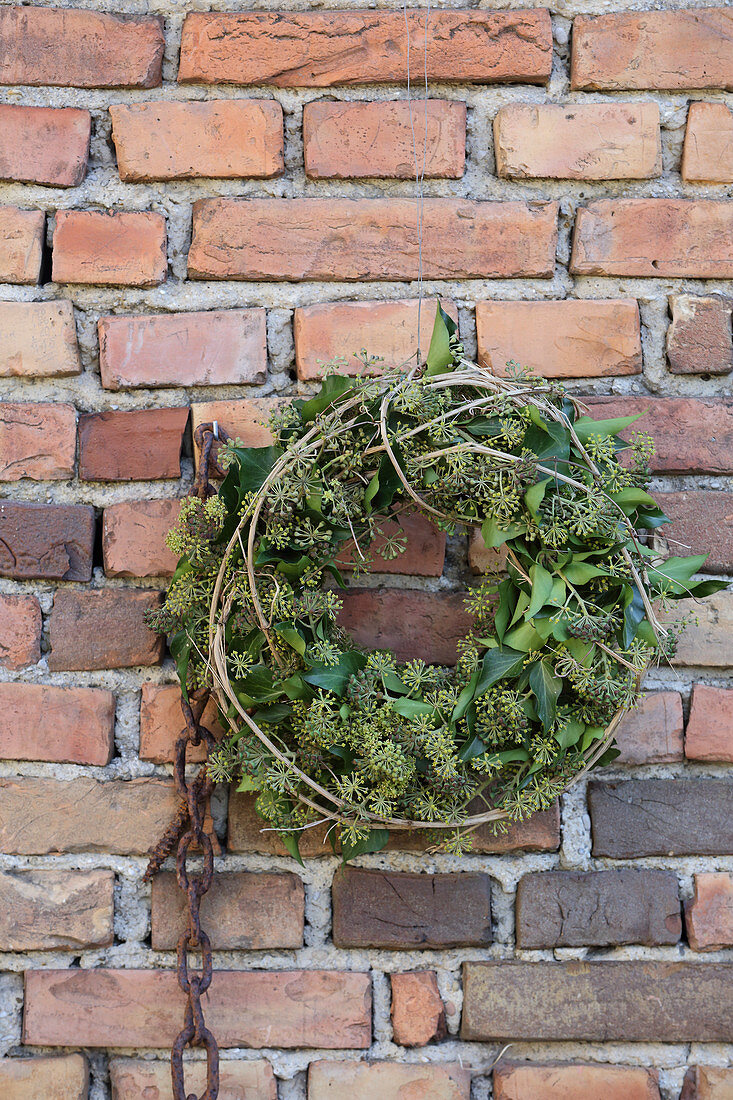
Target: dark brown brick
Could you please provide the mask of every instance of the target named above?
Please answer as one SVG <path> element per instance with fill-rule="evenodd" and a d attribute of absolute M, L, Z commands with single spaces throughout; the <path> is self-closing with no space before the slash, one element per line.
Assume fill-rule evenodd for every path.
<path fill-rule="evenodd" d="M 655 533 L 659 542 L 663 544 L 668 539 L 668 553 L 681 555 L 708 553 L 708 557 L 703 569 L 709 573 L 728 573 L 733 571 L 733 493 L 720 490 L 685 490 L 676 492 L 660 492 L 653 495 L 672 522 L 659 528 Z"/>
<path fill-rule="evenodd" d="M 676 778 L 607 782 L 594 781 L 589 786 L 588 798 L 592 826 L 594 855 L 625 859 L 656 855 L 672 856 L 733 854 L 733 782 L 715 779 L 684 779 Z"/>
<path fill-rule="evenodd" d="M 522 949 L 588 946 L 605 946 L 634 943 L 649 945 L 677 943 L 681 934 L 681 914 L 677 877 L 672 871 L 624 869 L 595 872 L 549 871 L 525 875 L 518 884 L 516 904 L 516 945 Z"/>
<path fill-rule="evenodd" d="M 82 480 L 104 480 L 111 481 L 150 480 L 180 477 L 180 456 L 183 433 L 186 427 L 189 411 L 187 407 L 107 412 L 82 415 L 79 419 L 80 476 Z"/>
<path fill-rule="evenodd" d="M 733 1038 L 733 1014 L 721 1011 L 721 1006 L 729 1004 L 733 995 L 733 963 L 704 965 L 682 962 L 653 962 L 637 960 L 626 962 L 470 962 L 464 964 L 464 998 L 461 1038 L 480 1041 L 559 1040 L 666 1042 L 730 1042 Z"/>
<path fill-rule="evenodd" d="M 439 949 L 464 945 L 484 946 L 491 942 L 491 906 L 489 877 L 483 873 L 418 874 L 368 870 L 346 866 L 338 869 L 333 882 L 333 941 L 338 947 L 378 947 L 392 949 Z"/>
<path fill-rule="evenodd" d="M 233 872 L 217 874 L 201 905 L 202 923 L 208 929 L 213 949 L 261 950 L 275 948 L 296 949 L 303 945 L 304 911 L 304 888 L 302 880 L 296 874 Z M 186 902 L 173 873 L 162 873 L 153 879 L 151 923 L 152 931 L 152 947 L 157 950 L 173 950 L 186 925 L 187 910 Z"/>
<path fill-rule="evenodd" d="M 51 650 L 47 660 L 51 671 L 70 670 L 87 670 L 147 666 L 161 663 L 165 640 L 146 627 L 144 613 L 159 606 L 162 596 L 156 591 L 127 589 L 85 590 L 63 589 L 56 592 L 49 624 L 49 638 Z"/>
<path fill-rule="evenodd" d="M 344 605 L 339 617 L 339 623 L 360 645 L 371 648 L 391 649 L 399 661 L 419 657 L 430 663 L 452 665 L 456 660 L 456 644 L 470 629 L 472 618 L 465 608 L 463 595 L 456 593 L 428 593 L 414 590 L 392 589 L 364 589 L 348 591 L 344 596 Z"/>
<path fill-rule="evenodd" d="M 95 524 L 94 508 L 82 505 L 49 505 L 45 504 L 2 502 L 0 506 L 0 574 L 17 579 L 41 578 L 50 580 L 87 581 L 91 580 Z"/>

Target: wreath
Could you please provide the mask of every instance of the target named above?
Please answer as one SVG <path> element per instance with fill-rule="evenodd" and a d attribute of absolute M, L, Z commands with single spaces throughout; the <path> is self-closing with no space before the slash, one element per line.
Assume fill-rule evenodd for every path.
<path fill-rule="evenodd" d="M 328 375 L 316 397 L 295 400 L 272 418 L 273 445 L 250 449 L 230 439 L 217 458 L 226 473 L 217 495 L 186 498 L 167 545 L 181 556 L 162 608 L 151 619 L 155 628 L 168 634 L 185 700 L 190 692 L 214 689 L 226 735 L 208 760 L 209 776 L 256 793 L 256 810 L 297 858 L 301 832 L 324 821 L 345 858 L 384 847 L 392 830 L 430 829 L 449 851 L 469 850 L 471 829 L 490 821 L 498 829 L 547 807 L 588 768 L 614 759 L 613 734 L 621 716 L 639 697 L 642 676 L 650 663 L 672 656 L 677 630 L 656 617 L 672 600 L 719 591 L 726 581 L 691 581 L 706 556 L 659 558 L 645 539 L 667 519 L 647 490 L 653 446 L 647 434 L 635 433 L 627 445 L 618 437 L 637 417 L 593 420 L 561 385 L 511 365 L 504 378 L 466 361 L 454 322 L 439 306 L 427 361 L 411 370 L 386 369 L 379 377 Z M 479 528 L 487 547 L 505 550 L 503 569 L 485 578 L 466 596 L 473 627 L 459 643 L 455 668 L 398 660 L 389 651 L 362 649 L 338 625 L 343 580 L 336 559 L 350 543 L 358 573 L 405 550 L 405 537 L 381 528 L 410 510 L 421 510 L 450 534 L 460 527 Z M 379 366 L 365 355 L 365 368 Z"/>

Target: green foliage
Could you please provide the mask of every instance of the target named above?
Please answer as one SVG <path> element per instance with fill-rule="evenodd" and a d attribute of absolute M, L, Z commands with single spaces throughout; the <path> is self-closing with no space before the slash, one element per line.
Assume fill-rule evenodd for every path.
<path fill-rule="evenodd" d="M 227 673 L 234 692 L 279 751 L 275 756 L 245 727 L 228 737 L 208 765 L 214 778 L 237 778 L 240 788 L 257 792 L 257 810 L 297 857 L 299 831 L 321 819 L 301 797 L 315 798 L 295 766 L 340 801 L 340 845 L 345 858 L 384 847 L 389 834 L 378 825 L 396 818 L 425 823 L 462 821 L 472 812 L 496 808 L 516 820 L 546 807 L 585 764 L 615 713 L 637 700 L 640 674 L 650 662 L 673 651 L 673 634 L 658 624 L 651 607 L 690 595 L 704 596 L 725 582 L 692 580 L 705 558 L 658 558 L 636 533 L 667 520 L 647 490 L 651 443 L 639 434 L 627 446 L 617 438 L 635 418 L 595 421 L 580 415 L 559 385 L 521 372 L 510 382 L 497 381 L 465 364 L 452 320 L 440 309 L 425 373 L 408 378 L 388 370 L 381 379 L 328 377 L 316 397 L 292 404 L 273 420 L 274 445 L 264 449 L 227 448 L 229 470 L 218 497 L 208 501 L 186 500 L 168 544 L 183 556 L 155 625 L 168 634 L 184 692 L 211 681 L 208 622 L 215 580 L 222 569 L 226 622 Z M 398 661 L 387 651 L 364 652 L 337 626 L 342 580 L 334 561 L 349 542 L 357 573 L 374 566 L 374 541 L 387 561 L 403 551 L 405 539 L 394 531 L 405 508 L 415 507 L 404 480 L 449 530 L 458 525 L 481 528 L 487 546 L 507 549 L 505 572 L 482 582 L 466 599 L 474 627 L 461 642 L 455 669 Z M 253 540 L 258 615 L 243 556 L 250 536 Z M 252 533 L 253 502 L 269 477 L 255 529 Z M 459 827 L 450 847 L 463 850 Z M 452 385 L 442 376 L 453 367 Z"/>

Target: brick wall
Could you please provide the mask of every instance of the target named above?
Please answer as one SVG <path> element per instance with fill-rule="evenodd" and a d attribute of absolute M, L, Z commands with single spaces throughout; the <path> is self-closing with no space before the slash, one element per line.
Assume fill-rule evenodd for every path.
<path fill-rule="evenodd" d="M 360 347 L 398 362 L 413 350 L 417 326 L 412 137 L 404 99 L 406 33 L 398 4 L 363 11 L 351 0 L 312 10 L 293 0 L 287 12 L 200 0 L 67 0 L 67 8 L 0 6 L 0 481 L 0 1095 L 13 1099 L 127 1100 L 168 1096 L 166 1054 L 183 1007 L 172 966 L 183 911 L 170 873 L 143 887 L 144 855 L 172 813 L 171 751 L 179 722 L 171 662 L 142 622 L 174 566 L 161 541 L 193 476 L 191 424 L 214 418 L 253 445 L 265 441 L 262 412 L 315 384 L 323 362 L 340 353 L 354 371 Z M 222 1098 L 486 1100 L 729 1100 L 733 1086 L 733 782 L 732 593 L 706 600 L 672 667 L 653 673 L 645 702 L 622 726 L 620 760 L 548 811 L 498 837 L 479 830 L 474 854 L 462 860 L 430 853 L 417 835 L 343 870 L 311 834 L 303 870 L 258 825 L 247 797 L 216 791 L 209 824 L 221 851 L 220 872 L 203 909 L 218 961 L 206 1012 L 223 1048 Z M 425 293 L 456 311 L 467 350 L 500 372 L 511 358 L 563 379 L 597 406 L 642 411 L 659 444 L 654 477 L 681 544 L 711 551 L 710 573 L 733 574 L 733 435 L 731 316 L 733 265 L 733 17 L 725 5 L 658 4 L 652 13 L 624 1 L 579 0 L 547 9 L 432 8 L 424 232 Z M 463 626 L 459 591 L 486 559 L 484 549 L 412 520 L 408 555 L 349 595 L 344 618 L 361 639 L 448 661 Z M 416 82 L 422 71 L 422 12 L 409 15 Z M 425 118 L 415 106 L 419 159 Z"/>

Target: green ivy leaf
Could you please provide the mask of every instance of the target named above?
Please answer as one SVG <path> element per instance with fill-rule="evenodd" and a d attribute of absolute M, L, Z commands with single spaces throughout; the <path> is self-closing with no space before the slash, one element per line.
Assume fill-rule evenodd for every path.
<path fill-rule="evenodd" d="M 505 647 L 499 647 L 488 651 L 483 658 L 481 666 L 481 673 L 475 691 L 477 697 L 481 695 L 497 682 L 520 668 L 524 658 L 524 653 Z"/>
<path fill-rule="evenodd" d="M 273 446 L 269 447 L 240 449 L 236 450 L 237 463 L 239 471 L 240 500 L 246 493 L 253 493 L 259 490 L 283 452 L 281 448 Z"/>
<path fill-rule="evenodd" d="M 173 634 L 169 640 L 169 648 L 175 663 L 183 698 L 187 703 L 189 700 L 187 686 L 187 676 L 192 640 L 185 629 Z"/>
<path fill-rule="evenodd" d="M 302 830 L 295 832 L 280 832 L 277 834 L 288 852 L 301 866 L 305 866 L 299 850 L 299 841 Z"/>
<path fill-rule="evenodd" d="M 501 546 L 510 539 L 517 537 L 525 532 L 526 528 L 525 524 L 513 524 L 505 528 L 500 528 L 492 516 L 484 521 L 481 528 L 482 537 L 487 549 L 493 549 Z"/>
<path fill-rule="evenodd" d="M 530 621 L 545 605 L 552 595 L 554 580 L 552 575 L 541 564 L 537 563 L 530 568 L 530 576 L 532 583 L 531 600 L 524 617 Z"/>
<path fill-rule="evenodd" d="M 378 852 L 386 846 L 390 838 L 390 830 L 374 828 L 370 830 L 367 836 L 353 843 L 349 843 L 342 833 L 340 839 L 341 850 L 343 863 L 361 854 Z"/>
<path fill-rule="evenodd" d="M 529 674 L 529 683 L 536 700 L 538 715 L 545 730 L 550 729 L 555 721 L 556 715 L 557 700 L 562 689 L 562 680 L 555 675 L 548 660 L 542 659 L 534 664 Z"/>
<path fill-rule="evenodd" d="M 320 414 L 354 388 L 355 381 L 343 375 L 334 374 L 324 380 L 318 394 L 303 403 L 300 407 L 301 417 L 304 423 L 309 423 L 316 419 Z"/>
<path fill-rule="evenodd" d="M 585 444 L 592 435 L 603 437 L 613 437 L 630 426 L 645 413 L 639 413 L 630 416 L 598 420 L 594 420 L 586 415 L 581 417 L 574 423 L 574 430 L 581 443 Z"/>
<path fill-rule="evenodd" d="M 303 679 L 311 685 L 322 688 L 339 697 L 343 696 L 349 679 L 355 672 L 359 671 L 365 666 L 367 659 L 366 655 L 353 650 L 342 652 L 338 665 L 332 666 L 317 667 L 308 672 L 303 674 Z"/>
<path fill-rule="evenodd" d="M 457 326 L 455 322 L 447 313 L 438 301 L 432 336 L 426 360 L 426 375 L 431 376 L 443 373 L 453 365 L 453 356 L 450 349 L 450 337 L 456 334 Z"/>

